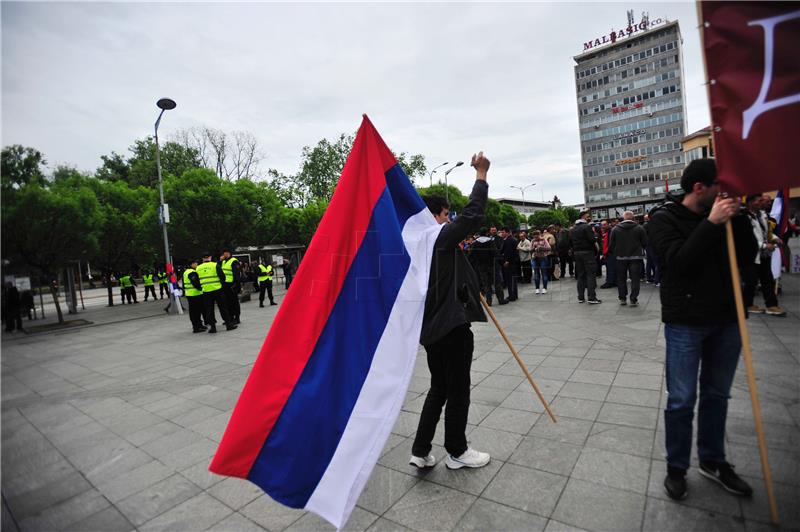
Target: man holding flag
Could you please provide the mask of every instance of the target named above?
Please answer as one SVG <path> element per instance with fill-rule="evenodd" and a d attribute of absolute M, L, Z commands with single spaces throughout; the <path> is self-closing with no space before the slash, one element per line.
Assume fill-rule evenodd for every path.
<path fill-rule="evenodd" d="M 473 352 L 473 335 L 470 329 L 470 322 L 487 320 L 480 303 L 480 287 L 477 276 L 459 246 L 460 242 L 480 227 L 486 206 L 488 189 L 487 177 L 490 161 L 480 153 L 472 157 L 472 165 L 476 170 L 476 180 L 468 203 L 461 214 L 448 224 L 449 206 L 443 197 L 425 196 L 424 201 L 438 223 L 445 224 L 435 242 L 420 342 L 425 347 L 431 378 L 431 384 L 422 411 L 409 463 L 419 468 L 433 467 L 437 460 L 430 453 L 436 427 L 445 403 L 445 448 L 447 452 L 446 466 L 451 469 L 486 466 L 491 455 L 468 448 L 465 432 L 470 401 L 470 370 Z"/>

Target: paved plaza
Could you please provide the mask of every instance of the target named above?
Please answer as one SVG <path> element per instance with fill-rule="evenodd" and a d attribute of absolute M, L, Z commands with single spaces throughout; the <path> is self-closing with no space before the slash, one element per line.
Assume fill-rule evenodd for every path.
<path fill-rule="evenodd" d="M 370 480 L 348 524 L 347 530 L 693 530 L 750 531 L 771 530 L 744 368 L 740 363 L 730 402 L 727 439 L 729 459 L 756 490 L 752 499 L 738 499 L 690 470 L 688 499 L 678 504 L 664 494 L 664 344 L 657 288 L 644 285 L 639 308 L 617 306 L 615 290 L 599 290 L 602 306 L 578 305 L 573 279 L 552 283 L 547 295 L 534 295 L 532 285 L 521 285 L 519 302 L 493 308 L 560 419 L 552 424 L 492 323 L 476 324 L 468 439 L 475 448 L 492 453 L 492 462 L 483 469 L 450 471 L 442 464 L 420 473 L 406 463 L 429 381 L 425 357 L 421 350 L 403 409 Z M 127 306 L 91 306 L 77 316 L 95 325 L 57 332 L 2 336 L 2 530 L 148 531 L 329 530 L 333 528 L 314 515 L 280 506 L 246 481 L 213 476 L 207 470 L 232 409 L 278 307 L 259 308 L 256 302 L 243 303 L 240 329 L 215 335 L 191 334 L 188 316 L 166 316 L 159 302 Z M 800 276 L 786 278 L 781 302 L 789 312 L 788 317 L 754 316 L 749 322 L 771 464 L 783 529 L 800 529 Z M 443 459 L 441 423 L 433 453 Z"/>

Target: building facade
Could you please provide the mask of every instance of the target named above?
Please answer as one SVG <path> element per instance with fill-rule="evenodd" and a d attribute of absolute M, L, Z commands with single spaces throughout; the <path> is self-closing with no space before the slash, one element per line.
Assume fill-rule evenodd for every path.
<path fill-rule="evenodd" d="M 641 216 L 663 199 L 668 181 L 670 189 L 678 185 L 684 164 L 681 142 L 686 134 L 686 124 L 683 79 L 682 41 L 678 21 L 651 20 L 644 14 L 640 23 L 633 20 L 633 12 L 628 12 L 628 26 L 623 29 L 584 43 L 584 53 L 574 57 L 576 64 L 574 68 L 580 129 L 585 203 L 595 219 L 618 217 L 627 209 Z"/>

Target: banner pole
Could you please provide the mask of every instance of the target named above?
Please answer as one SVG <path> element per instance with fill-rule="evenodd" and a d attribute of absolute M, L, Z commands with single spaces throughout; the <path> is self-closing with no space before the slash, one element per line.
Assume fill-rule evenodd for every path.
<path fill-rule="evenodd" d="M 744 360 L 753 413 L 763 475 L 768 498 L 771 518 L 774 525 L 779 525 L 779 517 L 773 487 L 771 471 L 768 460 L 768 454 L 756 381 L 754 370 L 748 329 L 746 323 L 744 305 L 741 287 L 740 274 L 736 260 L 732 224 L 730 220 L 726 223 L 726 231 L 728 254 L 735 299 L 738 322 L 742 345 L 742 355 Z"/>
<path fill-rule="evenodd" d="M 480 294 L 481 303 L 491 318 L 496 327 L 512 353 L 527 379 L 530 383 L 550 418 L 555 423 L 559 422 L 551 410 L 545 398 L 526 367 L 520 356 L 510 341 L 501 325 L 499 323 L 495 315 L 489 306 L 483 294 Z"/>

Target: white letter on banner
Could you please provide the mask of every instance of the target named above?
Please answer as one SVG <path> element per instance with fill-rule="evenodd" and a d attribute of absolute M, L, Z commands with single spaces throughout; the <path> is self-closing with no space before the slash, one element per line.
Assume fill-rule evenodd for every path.
<path fill-rule="evenodd" d="M 747 26 L 759 25 L 764 28 L 764 34 L 765 44 L 764 48 L 765 56 L 764 75 L 758 97 L 751 107 L 743 112 L 743 129 L 742 138 L 747 139 L 754 120 L 763 113 L 782 106 L 800 102 L 800 93 L 769 101 L 766 98 L 772 80 L 774 53 L 774 29 L 777 24 L 789 20 L 800 18 L 800 10 L 787 14 L 749 22 Z"/>

